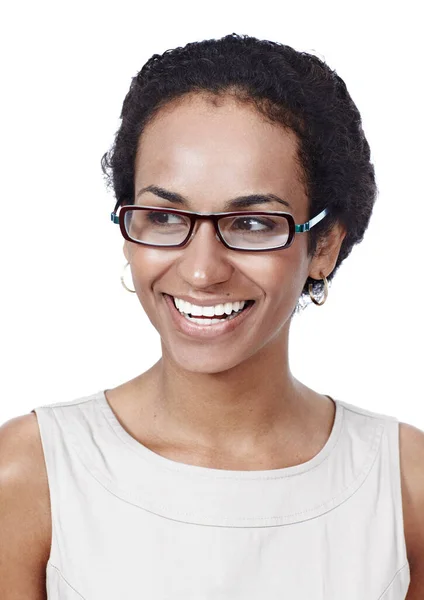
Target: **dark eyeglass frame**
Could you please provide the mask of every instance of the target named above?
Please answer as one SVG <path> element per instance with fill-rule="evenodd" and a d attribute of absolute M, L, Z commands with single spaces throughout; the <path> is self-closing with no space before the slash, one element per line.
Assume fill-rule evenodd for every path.
<path fill-rule="evenodd" d="M 268 252 L 276 250 L 286 249 L 292 245 L 296 233 L 302 233 L 308 231 L 330 213 L 329 208 L 326 208 L 317 215 L 305 223 L 296 225 L 293 216 L 289 213 L 278 211 L 244 211 L 209 213 L 201 213 L 155 206 L 139 205 L 132 204 L 121 206 L 119 216 L 115 213 L 121 201 L 118 201 L 111 215 L 111 221 L 116 224 L 119 224 L 122 235 L 128 241 L 145 246 L 163 248 L 176 248 L 185 246 L 190 240 L 193 234 L 194 228 L 198 219 L 204 219 L 212 221 L 214 225 L 216 233 L 216 237 L 222 242 L 224 246 L 231 250 L 251 252 Z M 286 244 L 270 248 L 261 248 L 255 249 L 234 247 L 227 243 L 220 232 L 219 225 L 219 220 L 224 217 L 239 216 L 246 216 L 244 215 L 273 216 L 282 216 L 287 219 L 289 227 L 289 236 Z M 127 233 L 124 222 L 125 214 L 130 210 L 151 210 L 173 214 L 186 216 L 190 221 L 190 226 L 186 238 L 180 244 L 171 244 L 167 245 L 147 243 L 132 239 Z"/>

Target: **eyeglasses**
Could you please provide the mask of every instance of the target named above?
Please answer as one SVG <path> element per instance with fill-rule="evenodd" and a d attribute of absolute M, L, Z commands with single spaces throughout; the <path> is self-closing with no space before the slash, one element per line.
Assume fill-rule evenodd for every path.
<path fill-rule="evenodd" d="M 115 224 L 119 224 L 122 235 L 126 240 L 143 245 L 157 247 L 181 247 L 187 244 L 193 236 L 195 225 L 198 219 L 210 220 L 214 225 L 217 238 L 229 249 L 244 251 L 269 251 L 287 248 L 293 243 L 295 233 L 307 232 L 331 212 L 326 208 L 312 219 L 302 224 L 295 224 L 293 216 L 289 213 L 274 211 L 261 211 L 257 212 L 247 211 L 212 213 L 200 213 L 175 209 L 167 209 L 158 207 L 134 205 L 126 205 L 121 207 L 119 215 L 116 214 L 117 205 L 111 215 L 111 219 Z"/>

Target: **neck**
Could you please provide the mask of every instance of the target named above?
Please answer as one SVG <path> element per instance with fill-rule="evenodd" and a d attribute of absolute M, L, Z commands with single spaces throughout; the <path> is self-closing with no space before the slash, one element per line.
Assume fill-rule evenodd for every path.
<path fill-rule="evenodd" d="M 283 344 L 281 338 L 275 340 L 250 359 L 227 371 L 212 374 L 193 372 L 183 369 L 171 360 L 164 349 L 162 357 L 148 373 L 148 394 L 152 399 L 156 426 L 161 435 L 201 448 L 231 452 L 235 448 L 250 450 L 268 447 L 284 437 L 286 441 L 301 429 L 304 433 L 306 423 L 310 424 L 312 411 L 312 396 L 320 396 L 293 378 L 288 363 L 287 343 Z"/>

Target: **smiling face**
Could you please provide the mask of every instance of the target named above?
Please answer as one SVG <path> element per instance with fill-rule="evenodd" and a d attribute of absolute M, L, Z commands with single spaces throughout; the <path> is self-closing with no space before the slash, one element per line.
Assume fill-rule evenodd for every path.
<path fill-rule="evenodd" d="M 287 348 L 290 318 L 309 274 L 319 280 L 321 270 L 328 275 L 339 250 L 328 256 L 325 262 L 307 257 L 307 233 L 296 234 L 293 244 L 287 249 L 268 252 L 242 252 L 228 249 L 218 240 L 212 222 L 204 220 L 196 222 L 194 238 L 183 248 L 154 248 L 125 241 L 124 252 L 130 264 L 135 290 L 150 320 L 161 336 L 164 357 L 188 371 L 215 373 L 227 370 L 255 357 L 267 356 L 268 349 L 279 347 L 278 353 Z M 296 154 L 296 136 L 278 125 L 268 123 L 254 108 L 228 97 L 217 106 L 201 95 L 190 95 L 163 108 L 147 126 L 141 136 L 135 167 L 135 195 L 148 186 L 156 186 L 184 197 L 177 202 L 164 198 L 151 191 L 145 191 L 136 199 L 135 204 L 200 212 L 217 212 L 242 210 L 261 211 L 282 211 L 291 213 L 298 224 L 308 220 L 308 200 L 300 180 Z M 231 327 L 220 324 L 200 328 L 181 315 L 169 300 L 169 295 L 202 306 L 211 306 L 228 302 L 254 300 L 254 305 L 231 321 Z M 230 199 L 251 194 L 272 194 L 279 198 L 246 207 L 229 206 Z"/>

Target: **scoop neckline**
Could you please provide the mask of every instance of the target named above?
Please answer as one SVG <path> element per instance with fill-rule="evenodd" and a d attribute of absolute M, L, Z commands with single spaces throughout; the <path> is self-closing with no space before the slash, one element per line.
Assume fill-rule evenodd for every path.
<path fill-rule="evenodd" d="M 306 462 L 296 465 L 274 469 L 258 470 L 234 470 L 220 469 L 196 465 L 177 461 L 158 454 L 134 438 L 120 423 L 106 396 L 105 390 L 100 390 L 96 395 L 97 402 L 104 416 L 119 439 L 132 451 L 136 453 L 145 461 L 156 467 L 169 471 L 180 472 L 189 475 L 209 478 L 228 479 L 238 480 L 243 479 L 255 480 L 274 479 L 300 474 L 309 471 L 322 463 L 333 451 L 338 441 L 341 432 L 344 413 L 343 403 L 338 400 L 326 395 L 335 405 L 335 414 L 332 428 L 326 443 L 316 455 Z"/>

